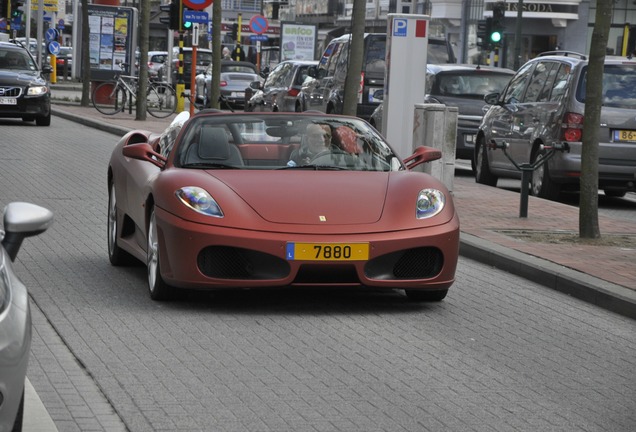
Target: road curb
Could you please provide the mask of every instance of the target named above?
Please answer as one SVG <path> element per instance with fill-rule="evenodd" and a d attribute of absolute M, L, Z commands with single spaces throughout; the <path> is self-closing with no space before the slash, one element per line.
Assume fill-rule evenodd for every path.
<path fill-rule="evenodd" d="M 502 246 L 461 231 L 460 242 L 460 255 L 511 273 L 547 287 L 627 317 L 636 319 L 636 292 L 627 288 L 614 284 L 555 263 Z"/>

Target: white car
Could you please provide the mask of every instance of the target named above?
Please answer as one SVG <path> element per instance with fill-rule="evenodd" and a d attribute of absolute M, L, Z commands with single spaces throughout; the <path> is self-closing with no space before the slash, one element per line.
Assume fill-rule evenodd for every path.
<path fill-rule="evenodd" d="M 26 288 L 13 272 L 11 263 L 16 257 L 24 238 L 42 233 L 51 225 L 53 216 L 49 210 L 36 205 L 22 202 L 14 202 L 7 205 L 4 210 L 4 232 L 0 232 L 2 238 L 0 250 L 0 431 L 21 431 L 24 411 L 24 388 L 31 343 L 31 318 L 28 293 Z"/>
<path fill-rule="evenodd" d="M 237 107 L 241 108 L 245 106 L 245 92 L 251 83 L 260 80 L 256 67 L 253 63 L 244 61 L 221 60 L 220 85 L 220 94 L 230 106 L 232 108 Z M 203 73 L 198 74 L 195 78 L 195 97 L 196 102 L 201 104 L 205 107 L 211 107 L 211 100 L 210 102 L 211 91 L 212 65 L 210 64 Z M 222 103 L 220 108 L 229 108 Z"/>

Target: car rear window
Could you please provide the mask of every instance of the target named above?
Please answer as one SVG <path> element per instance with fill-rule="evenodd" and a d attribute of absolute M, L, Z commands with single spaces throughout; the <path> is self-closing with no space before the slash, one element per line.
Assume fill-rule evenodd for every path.
<path fill-rule="evenodd" d="M 636 109 L 636 64 L 607 64 L 604 66 L 603 83 L 603 106 L 632 109 Z M 586 88 L 587 66 L 582 71 L 581 78 L 576 95 L 577 100 L 581 102 L 585 102 Z"/>
<path fill-rule="evenodd" d="M 471 71 L 447 73 L 438 73 L 436 79 L 438 85 L 433 85 L 429 93 L 443 95 L 466 96 L 477 96 L 482 97 L 490 93 L 501 93 L 510 80 L 512 76 L 495 72 L 483 71 Z"/>
<path fill-rule="evenodd" d="M 368 36 L 368 44 L 365 52 L 367 57 L 364 60 L 364 66 L 363 70 L 368 74 L 379 74 L 384 75 L 385 67 L 386 40 L 386 36 L 382 35 L 383 36 Z"/>

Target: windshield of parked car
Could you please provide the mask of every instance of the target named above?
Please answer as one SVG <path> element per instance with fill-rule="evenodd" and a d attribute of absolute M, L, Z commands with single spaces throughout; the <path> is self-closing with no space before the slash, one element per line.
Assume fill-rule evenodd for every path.
<path fill-rule="evenodd" d="M 30 55 L 26 51 L 19 49 L 6 49 L 0 48 L 0 69 L 31 70 L 37 70 L 37 66 Z"/>
<path fill-rule="evenodd" d="M 463 72 L 441 73 L 437 74 L 435 79 L 436 83 L 432 80 L 428 80 L 431 89 L 426 92 L 435 95 L 469 97 L 477 97 L 481 99 L 485 95 L 490 93 L 501 92 L 513 76 L 494 72 L 479 70 L 468 70 Z"/>
<path fill-rule="evenodd" d="M 354 117 L 295 114 L 263 114 L 259 113 L 231 114 L 210 113 L 192 117 L 180 136 L 175 151 L 174 164 L 182 168 L 201 169 L 320 170 L 392 171 L 405 169 L 386 141 L 367 123 Z"/>
<path fill-rule="evenodd" d="M 631 109 L 636 109 L 636 64 L 605 64 L 603 76 L 603 106 Z M 581 83 L 578 87 L 576 97 L 578 101 L 585 102 L 587 70 L 586 66 L 582 73 Z"/>

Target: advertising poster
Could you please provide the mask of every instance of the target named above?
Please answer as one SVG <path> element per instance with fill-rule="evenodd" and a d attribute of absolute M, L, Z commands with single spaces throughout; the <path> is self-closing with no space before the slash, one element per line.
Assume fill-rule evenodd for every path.
<path fill-rule="evenodd" d="M 89 4 L 88 8 L 89 38 L 89 49 L 91 73 L 92 79 L 108 80 L 118 73 L 134 74 L 134 65 L 135 61 L 136 33 L 138 15 L 136 8 L 99 5 Z M 127 70 L 122 69 L 122 64 L 129 65 Z"/>
<path fill-rule="evenodd" d="M 314 60 L 317 41 L 317 25 L 304 25 L 288 22 L 281 22 L 281 39 L 280 43 L 281 51 L 281 61 L 286 60 Z"/>

